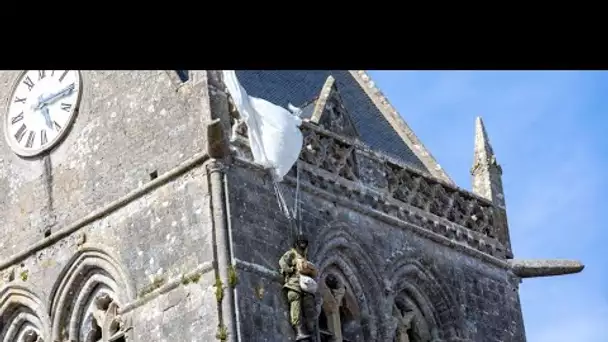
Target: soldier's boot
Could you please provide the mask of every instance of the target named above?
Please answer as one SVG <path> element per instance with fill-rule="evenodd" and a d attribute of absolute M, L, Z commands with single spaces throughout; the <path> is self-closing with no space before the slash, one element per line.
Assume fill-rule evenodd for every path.
<path fill-rule="evenodd" d="M 296 334 L 296 341 L 300 341 L 307 340 L 311 338 L 311 334 L 309 334 L 303 321 L 301 320 L 299 324 L 295 326 Z"/>

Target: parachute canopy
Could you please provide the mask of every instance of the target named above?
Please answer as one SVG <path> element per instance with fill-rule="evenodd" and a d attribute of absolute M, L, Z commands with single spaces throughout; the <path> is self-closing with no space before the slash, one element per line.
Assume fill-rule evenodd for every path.
<path fill-rule="evenodd" d="M 299 127 L 301 123 L 301 119 L 288 110 L 263 99 L 249 96 L 239 82 L 234 70 L 223 70 L 224 82 L 242 119 L 248 127 L 248 134 L 250 146 L 255 163 L 262 165 L 264 168 L 271 169 L 276 181 L 281 181 L 298 159 L 303 143 L 303 137 Z M 298 110 L 293 106 L 292 110 Z"/>

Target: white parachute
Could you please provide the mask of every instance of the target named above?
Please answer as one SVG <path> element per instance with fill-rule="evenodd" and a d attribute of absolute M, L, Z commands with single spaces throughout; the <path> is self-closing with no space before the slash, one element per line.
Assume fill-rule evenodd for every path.
<path fill-rule="evenodd" d="M 249 96 L 239 82 L 234 70 L 223 70 L 223 76 L 224 82 L 242 119 L 248 127 L 248 134 L 250 146 L 255 163 L 272 170 L 275 181 L 280 182 L 297 161 L 303 144 L 303 137 L 299 127 L 302 121 L 298 115 L 301 111 L 289 104 L 289 108 L 292 112 L 282 107 L 260 98 Z"/>

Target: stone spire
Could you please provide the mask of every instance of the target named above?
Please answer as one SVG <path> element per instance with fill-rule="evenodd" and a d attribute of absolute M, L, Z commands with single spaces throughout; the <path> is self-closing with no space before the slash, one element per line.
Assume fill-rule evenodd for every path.
<path fill-rule="evenodd" d="M 505 201 L 502 183 L 502 167 L 498 164 L 481 117 L 476 117 L 474 159 L 471 171 L 472 177 L 472 192 L 491 201 L 501 209 L 505 209 Z"/>
<path fill-rule="evenodd" d="M 490 201 L 495 205 L 494 216 L 494 236 L 498 237 L 498 240 L 503 243 L 506 249 L 506 255 L 509 260 L 513 257 L 511 247 L 504 194 L 502 180 L 502 168 L 498 163 L 490 142 L 481 117 L 476 117 L 474 157 L 473 164 L 471 169 L 472 181 L 472 192 Z"/>

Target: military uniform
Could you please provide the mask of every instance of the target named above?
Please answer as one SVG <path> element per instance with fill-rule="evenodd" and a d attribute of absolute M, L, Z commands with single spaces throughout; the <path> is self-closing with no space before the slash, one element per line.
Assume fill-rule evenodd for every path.
<path fill-rule="evenodd" d="M 290 322 L 297 332 L 297 340 L 304 339 L 310 337 L 305 328 L 302 319 L 302 303 L 303 295 L 300 283 L 300 274 L 299 265 L 306 262 L 306 254 L 307 248 L 301 250 L 298 246 L 298 242 L 304 241 L 308 243 L 304 237 L 300 236 L 292 248 L 283 255 L 279 260 L 279 264 L 284 280 L 283 288 L 286 293 L 287 299 L 289 303 L 290 317 Z"/>
<path fill-rule="evenodd" d="M 302 291 L 300 285 L 300 274 L 297 269 L 297 260 L 305 257 L 294 248 L 292 248 L 283 255 L 279 261 L 279 264 L 281 268 L 281 272 L 284 277 L 284 283 L 283 287 L 286 291 L 288 300 L 290 304 L 291 325 L 297 326 L 300 322 L 301 318 L 301 301 Z"/>

